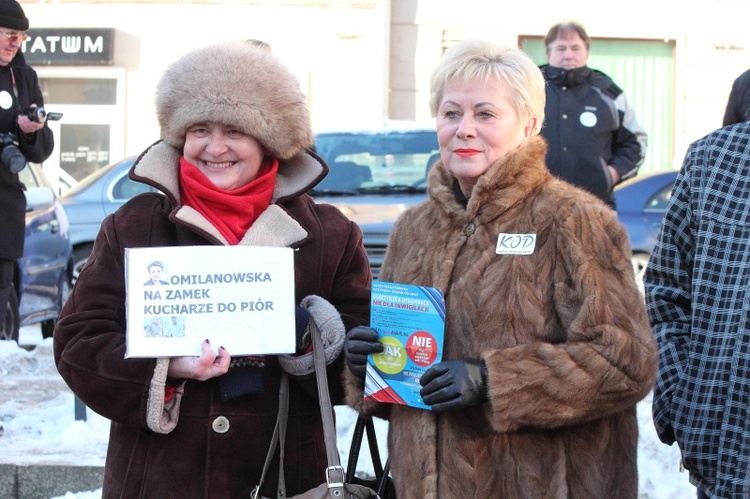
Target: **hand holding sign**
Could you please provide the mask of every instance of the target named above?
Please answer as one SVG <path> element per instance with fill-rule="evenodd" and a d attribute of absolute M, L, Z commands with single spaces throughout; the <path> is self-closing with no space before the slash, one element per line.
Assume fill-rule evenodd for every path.
<path fill-rule="evenodd" d="M 211 349 L 209 340 L 204 340 L 201 346 L 202 352 L 199 357 L 175 357 L 170 360 L 168 371 L 168 376 L 174 378 L 182 379 L 187 378 L 203 381 L 215 377 L 226 374 L 229 368 L 231 357 L 228 351 L 221 346 L 218 350 L 218 355 L 214 354 Z"/>

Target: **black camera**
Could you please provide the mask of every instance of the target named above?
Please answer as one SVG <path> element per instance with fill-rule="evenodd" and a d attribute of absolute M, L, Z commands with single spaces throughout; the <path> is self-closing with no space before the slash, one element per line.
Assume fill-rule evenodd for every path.
<path fill-rule="evenodd" d="M 27 161 L 25 157 L 18 148 L 18 143 L 12 133 L 0 133 L 0 161 L 10 169 L 14 173 L 18 173 L 26 167 Z"/>
<path fill-rule="evenodd" d="M 43 123 L 48 120 L 53 121 L 60 120 L 62 117 L 62 113 L 46 112 L 45 107 L 30 107 L 25 110 L 23 114 L 28 117 L 30 121 L 39 123 Z"/>

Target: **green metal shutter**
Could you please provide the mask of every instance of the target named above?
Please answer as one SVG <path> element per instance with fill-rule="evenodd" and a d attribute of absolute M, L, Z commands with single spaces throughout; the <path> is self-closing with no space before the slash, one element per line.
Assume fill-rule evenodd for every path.
<path fill-rule="evenodd" d="M 625 93 L 629 104 L 634 108 L 638 121 L 648 134 L 648 145 L 646 158 L 639 171 L 643 173 L 647 172 L 669 170 L 673 168 L 674 140 L 675 65 L 674 56 L 675 46 L 674 41 L 593 40 L 588 63 L 590 67 L 608 74 Z M 539 65 L 546 63 L 545 47 L 542 39 L 538 37 L 522 37 L 520 47 Z"/>

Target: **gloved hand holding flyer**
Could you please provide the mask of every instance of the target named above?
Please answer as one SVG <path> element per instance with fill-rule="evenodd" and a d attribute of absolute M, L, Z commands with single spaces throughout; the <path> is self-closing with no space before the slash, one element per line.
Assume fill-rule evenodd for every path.
<path fill-rule="evenodd" d="M 372 285 L 370 326 L 378 332 L 380 341 L 384 346 L 384 352 L 369 356 L 368 361 L 364 394 L 366 400 L 405 405 L 426 409 L 431 409 L 421 400 L 419 379 L 433 364 L 442 360 L 445 319 L 445 303 L 442 291 L 429 287 L 374 281 Z"/>

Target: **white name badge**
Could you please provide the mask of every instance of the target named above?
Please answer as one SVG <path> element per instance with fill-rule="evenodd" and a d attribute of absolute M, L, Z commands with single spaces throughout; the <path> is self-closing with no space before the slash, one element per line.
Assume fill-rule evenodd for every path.
<path fill-rule="evenodd" d="M 536 234 L 517 234 L 499 233 L 496 249 L 496 254 L 525 255 L 533 254 L 535 248 L 536 238 Z"/>
<path fill-rule="evenodd" d="M 4 90 L 0 92 L 0 108 L 7 110 L 11 108 L 13 101 L 11 94 Z"/>
<path fill-rule="evenodd" d="M 582 125 L 586 127 L 594 127 L 597 122 L 597 118 L 595 114 L 589 111 L 586 111 L 580 115 L 579 120 Z"/>

